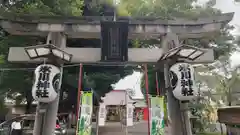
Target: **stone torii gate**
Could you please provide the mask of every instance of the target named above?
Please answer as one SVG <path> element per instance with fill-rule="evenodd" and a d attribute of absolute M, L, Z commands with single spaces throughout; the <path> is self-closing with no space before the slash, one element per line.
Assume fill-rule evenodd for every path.
<path fill-rule="evenodd" d="M 78 48 L 68 47 L 66 41 L 67 38 L 101 38 L 101 20 L 113 20 L 113 17 L 72 17 L 42 16 L 18 15 L 7 13 L 0 14 L 0 23 L 2 28 L 9 33 L 13 35 L 19 35 L 48 37 L 49 33 L 59 33 L 60 39 L 54 44 L 66 52 L 73 55 L 71 63 L 86 63 L 105 64 L 109 64 L 109 62 L 101 62 L 101 48 Z M 172 20 L 162 20 L 154 18 L 132 18 L 120 17 L 116 20 L 129 20 L 129 30 L 128 39 L 136 39 L 134 38 L 142 39 L 157 39 L 161 38 L 164 42 L 162 42 L 162 48 L 129 48 L 127 53 L 128 57 L 128 60 L 123 62 L 110 62 L 117 64 L 142 64 L 144 63 L 157 64 L 164 53 L 170 49 L 169 44 L 173 42 L 176 46 L 179 45 L 179 39 L 195 38 L 199 38 L 211 35 L 215 32 L 220 30 L 225 24 L 232 20 L 233 13 L 228 13 L 217 16 L 213 16 L 209 18 L 200 18 L 193 20 L 180 19 Z M 23 47 L 12 47 L 9 49 L 8 62 L 27 63 L 38 63 L 43 61 L 40 59 L 31 60 L 26 53 Z M 180 112 L 179 107 L 175 104 L 179 104 L 176 102 L 172 102 L 174 97 L 168 97 L 169 109 L 169 115 L 172 122 L 172 128 L 173 132 L 172 135 L 180 135 L 181 131 L 183 131 L 180 127 L 181 122 L 179 121 L 181 116 L 171 112 Z M 203 49 L 207 52 L 200 57 L 193 61 L 185 61 L 192 63 L 210 63 L 214 61 L 213 49 Z M 49 134 L 52 129 L 51 125 L 47 124 L 46 126 L 49 131 L 44 134 Z M 52 113 L 48 118 L 55 118 L 56 114 Z M 59 102 L 57 102 L 51 105 L 57 106 Z M 159 67 L 163 69 L 162 65 Z"/>
<path fill-rule="evenodd" d="M 26 15 L 22 16 L 10 14 L 4 14 L 0 15 L 0 19 L 2 28 L 11 34 L 16 35 L 21 35 L 38 36 L 47 37 L 49 32 L 64 33 L 64 41 L 67 38 L 100 38 L 101 34 L 100 33 L 101 31 L 100 20 L 111 20 L 113 17 L 62 17 L 44 16 L 40 17 L 30 16 Z M 179 39 L 194 38 L 206 37 L 213 34 L 214 32 L 219 31 L 222 26 L 227 23 L 232 19 L 233 15 L 232 13 L 228 13 L 220 16 L 214 16 L 210 18 L 199 18 L 196 20 L 186 20 L 182 19 L 178 20 L 161 20 L 152 18 L 148 19 L 144 18 L 129 18 L 129 34 L 128 38 L 131 39 L 158 39 L 168 33 L 168 29 L 171 29 L 171 33 L 173 33 L 177 35 Z M 73 55 L 71 63 L 101 63 L 101 48 L 79 48 L 67 47 L 66 44 L 62 44 L 60 48 L 68 53 Z M 156 63 L 164 52 L 162 48 L 128 48 L 128 54 L 129 60 L 125 63 Z M 9 50 L 8 62 L 25 62 L 30 63 L 39 61 L 39 59 L 35 60 L 30 60 L 28 56 L 25 52 L 23 47 L 11 47 Z M 214 61 L 213 54 L 213 49 L 205 49 L 207 52 L 202 56 L 194 61 L 192 63 L 206 63 Z M 119 17 L 118 20 L 122 20 L 127 19 Z M 176 43 L 178 39 L 174 39 Z"/>

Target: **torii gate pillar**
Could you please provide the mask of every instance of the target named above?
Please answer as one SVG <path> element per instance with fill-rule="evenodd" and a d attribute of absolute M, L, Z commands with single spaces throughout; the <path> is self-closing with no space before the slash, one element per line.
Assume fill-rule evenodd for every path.
<path fill-rule="evenodd" d="M 168 132 L 172 133 L 169 135 L 192 135 L 191 125 L 190 122 L 188 114 L 188 103 L 182 103 L 174 97 L 171 87 L 170 83 L 169 72 L 169 60 L 166 60 L 164 63 L 164 76 L 166 92 L 168 108 L 169 123 L 170 131 Z M 162 45 L 164 52 L 166 52 L 173 47 L 177 47 L 181 44 L 179 44 L 179 40 L 177 35 L 172 33 L 167 33 L 167 35 L 162 38 Z"/>

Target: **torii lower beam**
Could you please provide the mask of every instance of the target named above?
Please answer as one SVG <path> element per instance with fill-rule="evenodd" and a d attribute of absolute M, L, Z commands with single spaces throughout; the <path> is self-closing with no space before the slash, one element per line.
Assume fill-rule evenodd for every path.
<path fill-rule="evenodd" d="M 127 62 L 123 63 L 116 62 L 116 64 L 135 64 L 150 63 L 154 64 L 158 62 L 159 58 L 161 57 L 163 53 L 163 49 L 154 48 L 150 49 L 146 48 L 129 48 L 128 51 L 128 57 L 129 57 Z M 67 47 L 65 48 L 60 48 L 63 50 L 68 53 L 73 55 L 71 63 L 86 63 L 91 64 L 89 63 L 94 63 L 105 64 L 101 62 L 101 48 L 73 48 Z M 23 47 L 11 47 L 9 50 L 8 61 L 10 62 L 25 63 L 33 63 L 42 62 L 42 60 L 40 59 L 30 60 L 30 59 L 25 51 Z M 191 63 L 210 63 L 214 61 L 214 54 L 213 49 L 203 49 L 206 50 L 206 53 L 194 61 L 188 61 Z"/>

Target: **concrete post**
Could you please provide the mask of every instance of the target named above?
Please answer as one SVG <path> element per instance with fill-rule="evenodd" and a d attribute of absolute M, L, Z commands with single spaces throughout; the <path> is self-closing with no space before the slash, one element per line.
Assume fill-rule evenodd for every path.
<path fill-rule="evenodd" d="M 181 103 L 181 109 L 182 113 L 183 117 L 182 115 L 183 119 L 183 124 L 185 125 L 186 135 L 192 135 L 192 129 L 190 120 L 189 116 L 188 112 L 189 114 L 188 103 Z"/>
<path fill-rule="evenodd" d="M 41 135 L 53 135 L 56 127 L 56 121 L 58 109 L 59 101 L 59 95 L 53 102 L 49 103 L 47 108 L 46 111 L 43 125 L 43 129 L 42 133 L 44 133 Z"/>
<path fill-rule="evenodd" d="M 40 104 L 38 104 L 34 128 L 34 135 L 53 135 L 55 130 L 56 124 L 56 120 L 58 111 L 59 101 L 60 95 L 59 95 L 58 95 L 56 99 L 54 101 L 47 104 L 38 103 Z M 65 46 L 66 42 L 66 40 L 65 36 L 60 33 L 50 33 L 48 36 L 47 43 L 49 43 L 53 44 L 58 47 L 60 47 Z M 62 77 L 63 69 L 61 65 L 62 64 L 57 61 L 59 60 L 52 60 L 52 64 L 53 64 L 59 67 L 61 72 L 59 84 L 59 94 L 61 93 L 60 92 L 62 81 Z M 40 109 L 43 108 L 45 109 Z M 50 60 L 51 62 L 51 59 Z"/>
<path fill-rule="evenodd" d="M 168 107 L 169 111 L 168 112 L 169 114 L 171 131 L 172 135 L 192 135 L 190 122 L 186 111 L 187 105 L 188 104 L 183 104 L 182 108 L 181 109 L 181 105 L 182 103 L 174 97 L 172 90 L 170 86 L 169 69 L 169 61 L 166 61 L 164 64 L 164 72 L 165 86 L 167 89 L 167 99 Z M 164 51 L 165 52 L 166 52 L 170 49 L 169 44 L 172 40 L 175 44 L 175 48 L 176 47 L 180 44 L 179 43 L 177 36 L 171 33 L 168 34 L 170 35 L 166 35 L 162 41 L 162 47 Z M 181 113 L 179 113 L 182 111 L 183 108 L 185 110 Z"/>
<path fill-rule="evenodd" d="M 127 116 L 128 118 L 127 114 L 128 116 L 127 111 L 128 107 L 127 109 L 128 103 L 128 92 L 126 89 L 125 94 L 125 135 L 128 135 L 128 129 Z"/>
<path fill-rule="evenodd" d="M 178 100 L 174 97 L 171 89 L 168 88 L 170 88 L 169 77 L 169 68 L 167 63 L 165 63 L 164 66 L 165 81 L 165 85 L 167 89 L 167 100 L 169 112 L 168 110 L 169 115 L 168 113 L 170 119 L 170 123 L 169 123 L 172 135 L 185 135 L 182 126 L 181 113 L 179 113 L 180 111 L 180 105 Z"/>
<path fill-rule="evenodd" d="M 36 110 L 36 113 L 34 125 L 33 135 L 44 135 L 42 134 L 43 128 L 43 126 L 44 118 L 46 110 L 45 107 L 46 109 L 46 104 L 42 103 L 38 103 Z"/>
<path fill-rule="evenodd" d="M 99 118 L 100 108 L 100 104 L 97 108 L 96 113 L 97 111 L 96 116 L 96 135 L 99 135 Z"/>
<path fill-rule="evenodd" d="M 56 125 L 56 120 L 58 111 L 60 95 L 61 86 L 62 82 L 63 70 L 61 63 L 59 63 L 56 59 L 53 64 L 59 66 L 61 72 L 59 84 L 59 93 L 57 98 L 53 102 L 49 103 L 47 109 L 44 122 L 43 135 L 52 135 L 54 133 Z M 66 39 L 65 35 L 64 35 L 60 33 L 50 33 L 48 38 L 48 42 L 52 43 L 53 44 L 58 47 L 66 46 Z"/>

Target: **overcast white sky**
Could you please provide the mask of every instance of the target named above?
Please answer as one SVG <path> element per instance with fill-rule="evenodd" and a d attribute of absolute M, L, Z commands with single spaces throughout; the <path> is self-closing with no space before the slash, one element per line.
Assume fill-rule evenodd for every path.
<path fill-rule="evenodd" d="M 231 24 L 235 26 L 236 28 L 233 32 L 234 35 L 240 35 L 240 2 L 239 4 L 234 2 L 234 0 L 217 0 L 216 6 L 215 7 L 220 9 L 221 10 L 225 13 L 230 12 L 235 12 L 235 15 L 233 19 L 230 23 Z M 115 89 L 125 89 L 130 88 L 135 90 L 135 96 L 136 98 L 140 98 L 143 97 L 143 96 L 140 89 L 140 82 L 141 74 L 138 72 L 134 72 L 133 74 L 128 76 L 125 78 L 121 80 L 116 84 Z M 240 64 L 239 57 L 240 59 L 240 53 L 234 53 L 232 56 L 232 61 L 234 65 Z M 203 3 L 209 0 L 199 0 L 199 3 Z"/>

